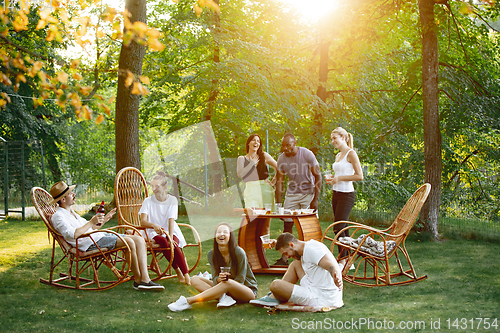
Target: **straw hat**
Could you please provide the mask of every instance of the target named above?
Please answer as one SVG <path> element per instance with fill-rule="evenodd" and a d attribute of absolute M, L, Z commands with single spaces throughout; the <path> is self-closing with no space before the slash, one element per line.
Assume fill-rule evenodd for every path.
<path fill-rule="evenodd" d="M 50 192 L 51 195 L 53 199 L 50 203 L 51 204 L 57 203 L 60 200 L 67 195 L 73 192 L 73 191 L 76 186 L 76 185 L 69 186 L 63 181 L 59 181 L 51 187 Z"/>

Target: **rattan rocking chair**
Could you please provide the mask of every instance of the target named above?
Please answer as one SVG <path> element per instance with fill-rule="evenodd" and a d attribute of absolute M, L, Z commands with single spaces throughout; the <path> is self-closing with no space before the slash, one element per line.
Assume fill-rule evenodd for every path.
<path fill-rule="evenodd" d="M 49 279 L 40 278 L 40 282 L 49 285 L 57 287 L 84 290 L 106 290 L 130 279 L 128 275 L 130 268 L 129 261 L 125 260 L 129 257 L 130 249 L 122 237 L 114 231 L 117 227 L 97 230 L 81 236 L 76 239 L 76 248 L 69 244 L 64 238 L 52 225 L 51 218 L 57 208 L 57 204 L 50 204 L 52 197 L 47 191 L 39 187 L 35 187 L 31 189 L 31 196 L 34 206 L 47 227 L 49 238 L 52 236 L 52 255 L 51 259 Z M 78 249 L 78 240 L 87 237 L 92 238 L 92 234 L 96 232 L 103 232 L 116 234 L 122 240 L 125 245 L 121 247 L 110 250 L 106 248 L 101 248 L 94 242 L 98 249 L 84 252 Z M 56 244 L 59 244 L 60 252 L 57 248 Z M 64 267 L 67 260 L 67 268 Z M 60 256 L 60 260 L 55 258 Z"/>
<path fill-rule="evenodd" d="M 141 226 L 139 212 L 143 202 L 148 196 L 147 183 L 142 173 L 137 169 L 133 167 L 125 167 L 118 172 L 115 181 L 115 198 L 119 221 L 120 224 L 132 226 L 140 230 L 147 229 Z M 162 251 L 171 249 L 163 248 L 153 240 L 148 238 L 147 233 L 142 232 L 148 246 L 149 270 L 155 274 L 152 280 L 168 279 L 177 275 L 172 269 L 173 251 L 170 251 L 171 257 L 166 259 Z M 200 238 L 196 229 L 189 224 L 177 223 L 188 243 L 184 246 L 183 251 L 187 248 L 194 248 L 195 256 L 190 259 L 186 254 L 186 259 L 188 267 L 190 273 L 194 270 L 200 261 L 202 248 Z M 167 238 L 170 244 L 172 244 L 172 240 L 166 231 L 164 234 Z"/>
<path fill-rule="evenodd" d="M 381 230 L 358 223 L 345 221 L 339 221 L 332 224 L 327 228 L 322 237 L 322 243 L 325 239 L 331 241 L 331 252 L 337 246 L 348 251 L 341 251 L 336 261 L 347 260 L 341 272 L 345 281 L 356 285 L 372 287 L 395 285 L 405 285 L 421 281 L 427 278 L 426 274 L 418 278 L 405 246 L 405 241 L 431 189 L 431 185 L 426 183 L 416 190 L 400 212 L 391 226 L 385 230 Z M 327 234 L 333 232 L 335 225 L 340 223 L 347 223 L 347 227 L 339 231 L 335 237 Z M 338 237 L 345 229 L 350 231 L 350 237 Z M 403 254 L 401 259 L 397 253 Z M 342 252 L 348 253 L 342 257 Z M 354 265 L 354 271 L 350 267 Z"/>

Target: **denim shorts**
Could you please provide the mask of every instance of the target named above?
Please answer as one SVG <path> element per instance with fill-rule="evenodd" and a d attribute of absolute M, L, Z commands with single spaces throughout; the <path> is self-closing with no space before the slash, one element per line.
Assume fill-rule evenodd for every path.
<path fill-rule="evenodd" d="M 105 233 L 105 235 L 100 239 L 96 242 L 100 249 L 101 248 L 108 248 L 108 250 L 110 250 L 114 249 L 118 238 L 118 236 L 114 234 L 110 233 Z M 97 245 L 93 244 L 85 251 L 90 251 L 95 250 L 97 249 Z"/>

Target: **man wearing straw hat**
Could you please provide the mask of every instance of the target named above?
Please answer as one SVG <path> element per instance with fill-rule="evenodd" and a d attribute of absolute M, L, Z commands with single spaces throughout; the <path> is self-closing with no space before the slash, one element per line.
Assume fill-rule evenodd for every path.
<path fill-rule="evenodd" d="M 50 190 L 52 198 L 51 204 L 58 203 L 59 206 L 51 219 L 53 227 L 62 235 L 69 244 L 76 247 L 76 239 L 82 235 L 101 228 L 107 222 L 111 219 L 117 209 L 114 209 L 101 218 L 94 216 L 88 221 L 75 213 L 71 206 L 75 204 L 75 195 L 73 191 L 76 185 L 68 186 L 65 182 L 61 181 L 53 185 Z M 159 291 L 164 290 L 164 287 L 151 281 L 148 274 L 146 245 L 144 239 L 138 235 L 121 235 L 131 250 L 131 267 L 134 274 L 134 290 L 152 290 Z M 100 248 L 104 247 L 111 249 L 126 245 L 115 234 L 102 232 L 98 232 L 91 235 L 93 239 Z M 91 238 L 85 237 L 78 240 L 78 249 L 82 251 L 89 251 L 97 248 Z"/>

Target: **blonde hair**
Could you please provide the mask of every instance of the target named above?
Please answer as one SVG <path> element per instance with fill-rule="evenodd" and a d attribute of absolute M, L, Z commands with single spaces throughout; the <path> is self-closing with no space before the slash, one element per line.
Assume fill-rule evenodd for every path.
<path fill-rule="evenodd" d="M 331 135 L 336 134 L 337 134 L 345 138 L 347 144 L 349 148 L 353 149 L 353 137 L 351 133 L 347 132 L 344 128 L 340 127 L 338 127 L 332 131 Z"/>

